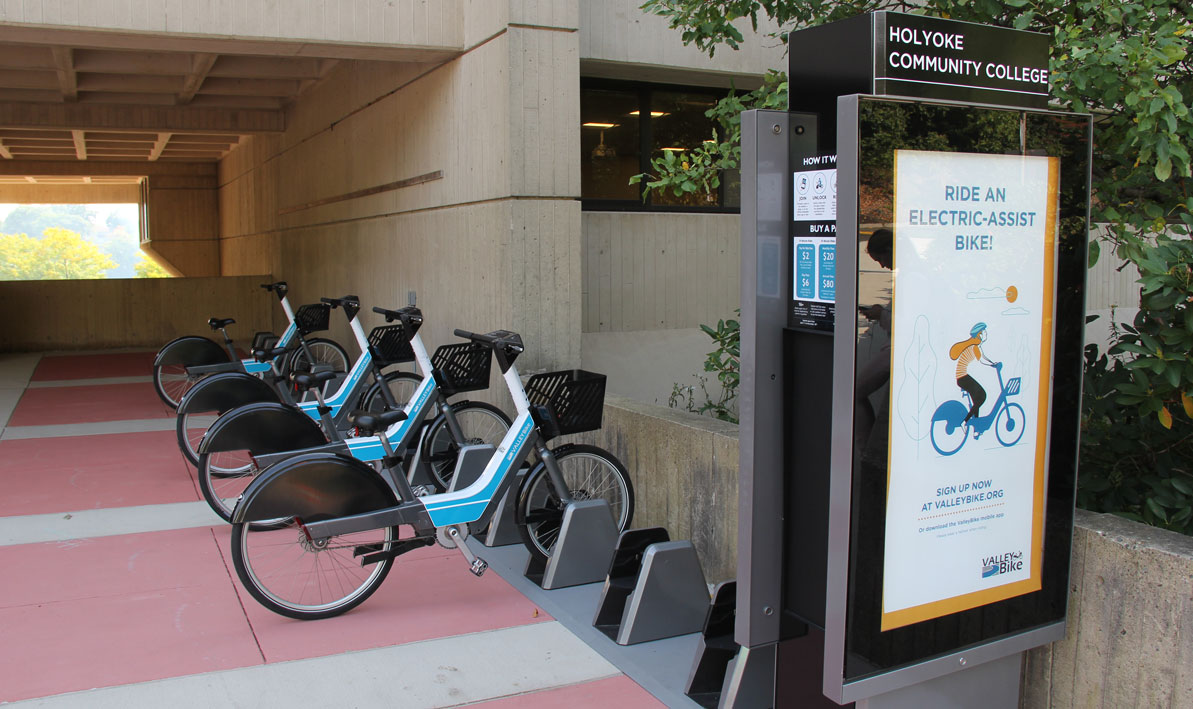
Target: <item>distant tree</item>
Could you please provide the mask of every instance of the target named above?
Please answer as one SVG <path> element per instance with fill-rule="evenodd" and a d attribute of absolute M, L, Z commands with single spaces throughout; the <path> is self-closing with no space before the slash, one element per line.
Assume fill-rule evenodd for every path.
<path fill-rule="evenodd" d="M 47 228 L 56 227 L 74 232 L 85 238 L 90 238 L 95 229 L 95 213 L 85 205 L 79 204 L 31 204 L 18 206 L 6 217 L 0 231 L 5 234 L 18 234 L 39 235 L 44 233 Z"/>
<path fill-rule="evenodd" d="M 39 239 L 30 237 L 25 234 L 0 234 L 0 280 L 47 280 L 105 278 L 107 270 L 115 267 L 115 262 L 99 248 L 84 239 L 76 232 L 60 228 L 51 227 L 44 230 L 43 237 Z"/>
<path fill-rule="evenodd" d="M 166 278 L 174 275 L 155 261 L 150 258 L 143 252 L 141 252 L 140 259 L 134 266 L 135 278 Z"/>

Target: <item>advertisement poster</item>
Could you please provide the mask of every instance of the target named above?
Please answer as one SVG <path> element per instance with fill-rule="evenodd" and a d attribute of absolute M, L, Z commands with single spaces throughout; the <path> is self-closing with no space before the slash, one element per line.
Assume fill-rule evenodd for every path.
<path fill-rule="evenodd" d="M 889 436 L 882 621 L 884 631 L 1039 590 L 1041 581 L 1045 469 L 1053 328 L 1053 303 L 1059 163 L 1058 158 L 899 150 L 895 152 L 895 210 Z"/>

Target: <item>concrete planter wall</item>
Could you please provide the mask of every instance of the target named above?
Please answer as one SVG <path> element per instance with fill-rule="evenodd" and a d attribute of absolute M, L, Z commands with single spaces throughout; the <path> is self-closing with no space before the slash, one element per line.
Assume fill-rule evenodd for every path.
<path fill-rule="evenodd" d="M 1067 633 L 1065 640 L 1028 652 L 1024 664 L 1020 706 L 1069 708 L 1193 707 L 1193 538 L 1143 525 L 1111 515 L 1076 510 Z"/>
<path fill-rule="evenodd" d="M 1020 700 L 1023 707 L 1127 708 L 1193 707 L 1193 538 L 1131 522 L 1114 516 L 1077 510 L 1072 561 L 1068 632 L 1064 640 L 1026 654 Z M 666 526 L 674 539 L 692 539 L 709 583 L 736 577 L 738 437 L 737 425 L 607 395 L 603 430 L 580 437 L 611 450 L 626 464 L 638 495 L 634 526 Z"/>

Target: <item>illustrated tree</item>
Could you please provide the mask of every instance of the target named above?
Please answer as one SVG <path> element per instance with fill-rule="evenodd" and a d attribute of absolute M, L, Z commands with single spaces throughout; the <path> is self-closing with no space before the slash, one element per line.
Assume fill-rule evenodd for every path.
<path fill-rule="evenodd" d="M 35 238 L 22 234 L 0 234 L 0 280 L 45 280 L 105 278 L 105 272 L 115 266 L 115 262 L 98 247 L 85 240 L 76 232 L 61 228 L 49 227 L 44 230 L 42 238 Z"/>

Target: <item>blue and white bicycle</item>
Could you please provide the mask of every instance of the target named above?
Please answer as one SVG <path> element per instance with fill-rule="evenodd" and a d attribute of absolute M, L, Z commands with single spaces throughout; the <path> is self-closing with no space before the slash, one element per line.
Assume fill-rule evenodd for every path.
<path fill-rule="evenodd" d="M 232 557 L 239 577 L 253 598 L 274 612 L 298 619 L 326 618 L 346 612 L 367 599 L 385 579 L 395 558 L 409 551 L 436 543 L 459 550 L 476 576 L 488 567 L 465 544 L 470 524 L 486 524 L 521 467 L 533 454 L 532 463 L 516 494 L 515 520 L 530 554 L 546 558 L 555 542 L 566 505 L 574 500 L 603 498 L 609 502 L 618 529 L 625 529 L 633 518 L 633 488 L 623 465 L 612 454 L 594 446 L 569 444 L 552 449 L 546 443 L 555 436 L 600 428 L 605 376 L 576 370 L 534 375 L 523 385 L 513 362 L 524 349 L 519 335 L 504 330 L 480 335 L 457 330 L 456 334 L 494 352 L 518 415 L 474 482 L 438 495 L 417 496 L 398 465 L 387 435 L 360 438 L 358 442 L 385 450 L 385 476 L 355 456 L 362 450 L 355 447 L 348 456 L 316 451 L 290 458 L 265 469 L 245 491 L 233 514 Z M 360 413 L 354 418 L 361 431 L 380 431 L 405 420 L 405 412 Z M 271 531 L 249 531 L 255 522 L 285 519 L 285 526 Z M 398 533 L 403 525 L 414 531 L 404 539 Z"/>
<path fill-rule="evenodd" d="M 250 358 L 240 359 L 226 328 L 236 321 L 230 318 L 210 318 L 207 323 L 213 332 L 219 332 L 223 338 L 223 346 L 208 338 L 194 335 L 179 337 L 163 346 L 156 355 L 152 371 L 155 393 L 171 408 L 177 408 L 183 396 L 196 382 L 209 375 L 222 372 L 239 372 L 265 376 L 271 371 L 271 363 Z M 346 370 L 349 359 L 345 349 L 334 341 L 326 338 L 303 338 L 299 331 L 299 323 L 302 319 L 292 308 L 287 298 L 288 286 L 284 280 L 260 286 L 277 296 L 289 324 L 280 337 L 270 332 L 259 332 L 254 335 L 251 350 L 280 347 L 286 349 L 284 359 L 276 364 L 282 373 L 309 370 L 313 364 L 323 364 L 340 371 Z"/>
<path fill-rule="evenodd" d="M 273 376 L 270 382 L 242 373 L 229 372 L 212 375 L 197 383 L 187 393 L 179 405 L 176 429 L 180 450 L 192 465 L 199 466 L 199 444 L 218 426 L 225 437 L 229 430 L 235 431 L 239 441 L 269 441 L 297 448 L 339 439 L 352 428 L 347 419 L 350 412 L 358 408 L 377 410 L 403 406 L 422 378 L 418 374 L 402 371 L 381 372 L 381 367 L 412 361 L 415 357 L 404 341 L 397 342 L 398 347 L 390 352 L 390 332 L 379 327 L 366 337 L 358 317 L 360 306 L 356 295 L 339 298 L 321 298 L 322 303 L 299 308 L 300 332 L 306 330 L 301 314 L 309 308 L 319 309 L 322 318 L 318 326 L 326 329 L 329 309 L 342 308 L 361 353 L 347 373 L 329 368 L 314 367 L 322 388 L 337 385 L 333 393 L 322 392 L 318 400 L 295 401 L 289 390 L 289 378 Z M 208 463 L 216 474 L 231 475 L 247 469 L 250 459 L 242 455 Z M 273 352 L 257 352 L 268 357 Z"/>
<path fill-rule="evenodd" d="M 965 401 L 953 400 L 945 401 L 936 409 L 931 420 L 930 437 L 934 449 L 943 456 L 950 456 L 958 452 L 969 438 L 972 430 L 975 441 L 993 426 L 997 440 L 1003 447 L 1011 447 L 1020 441 L 1026 429 L 1026 415 L 1022 406 L 1017 403 L 1008 401 L 1008 397 L 1019 394 L 1021 389 L 1021 377 L 1015 377 L 1004 383 L 1002 375 L 1003 362 L 994 363 L 999 382 L 999 395 L 993 406 L 986 415 L 969 417 L 970 399 L 968 392 L 963 392 Z"/>
<path fill-rule="evenodd" d="M 229 411 L 214 423 L 198 448 L 199 485 L 206 500 L 220 517 L 229 521 L 236 501 L 259 472 L 278 462 L 309 452 L 339 453 L 380 466 L 390 454 L 408 470 L 407 481 L 415 486 L 414 473 L 419 470 L 428 485 L 443 491 L 450 485 L 458 453 L 464 446 L 499 442 L 510 428 L 510 419 L 498 408 L 485 402 L 464 400 L 449 402 L 448 397 L 489 388 L 491 354 L 489 350 L 464 343 L 445 345 L 429 356 L 418 332 L 423 320 L 421 310 L 412 306 L 398 310 L 372 309 L 394 324 L 373 329 L 366 352 L 375 360 L 399 357 L 395 353 L 410 352 L 422 375 L 411 392 L 402 394 L 402 420 L 393 422 L 385 434 L 393 449 L 388 454 L 378 438 L 351 438 L 334 434 L 327 436 L 307 418 L 272 403 L 252 404 Z M 313 387 L 318 397 L 319 375 L 297 377 L 304 387 Z M 329 406 L 322 406 L 323 430 L 334 427 Z M 401 408 L 392 405 L 362 409 L 373 413 Z M 346 416 L 347 427 L 358 426 L 355 420 Z"/>

